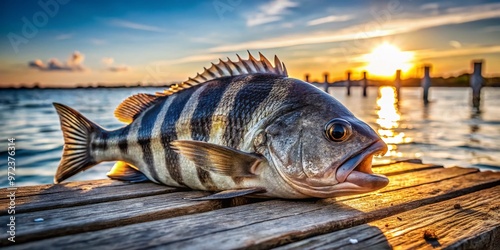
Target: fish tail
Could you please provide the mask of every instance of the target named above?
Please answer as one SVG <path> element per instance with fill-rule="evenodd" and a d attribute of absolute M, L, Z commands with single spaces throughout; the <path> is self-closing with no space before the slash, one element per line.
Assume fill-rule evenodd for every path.
<path fill-rule="evenodd" d="M 92 153 L 91 146 L 92 137 L 106 132 L 105 130 L 86 118 L 77 111 L 67 106 L 57 103 L 53 103 L 54 106 L 59 116 L 64 139 L 63 155 L 54 178 L 54 183 L 59 183 L 70 177 L 95 165 L 98 163 L 94 158 Z"/>

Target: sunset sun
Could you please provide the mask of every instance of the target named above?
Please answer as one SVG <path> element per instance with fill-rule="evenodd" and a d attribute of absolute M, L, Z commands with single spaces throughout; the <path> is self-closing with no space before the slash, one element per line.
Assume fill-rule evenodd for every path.
<path fill-rule="evenodd" d="M 365 55 L 363 58 L 367 63 L 366 69 L 369 73 L 373 75 L 387 77 L 395 75 L 396 70 L 401 69 L 403 73 L 407 72 L 412 66 L 413 52 L 406 52 L 402 51 L 397 47 L 393 45 L 388 43 L 384 43 L 373 49 L 371 53 Z"/>

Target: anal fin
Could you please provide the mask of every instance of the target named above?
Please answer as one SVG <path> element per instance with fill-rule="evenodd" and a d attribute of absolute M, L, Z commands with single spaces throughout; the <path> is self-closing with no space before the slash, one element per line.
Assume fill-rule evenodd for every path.
<path fill-rule="evenodd" d="M 150 180 L 144 175 L 144 174 L 133 167 L 127 163 L 119 160 L 107 174 L 108 177 L 112 179 L 137 183 L 138 182 L 145 182 Z"/>
<path fill-rule="evenodd" d="M 195 201 L 212 200 L 228 199 L 243 196 L 250 194 L 259 193 L 263 192 L 266 190 L 263 188 L 247 188 L 245 189 L 227 190 L 223 191 L 210 195 L 202 197 L 194 198 L 186 198 L 186 199 Z"/>

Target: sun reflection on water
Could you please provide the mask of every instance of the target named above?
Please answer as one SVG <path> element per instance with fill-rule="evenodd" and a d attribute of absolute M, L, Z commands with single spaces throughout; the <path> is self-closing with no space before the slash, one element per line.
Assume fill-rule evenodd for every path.
<path fill-rule="evenodd" d="M 397 93 L 395 87 L 385 86 L 380 88 L 379 89 L 379 94 L 377 100 L 377 106 L 378 110 L 377 113 L 378 117 L 375 122 L 380 126 L 377 131 L 380 136 L 387 144 L 389 150 L 385 157 L 402 157 L 402 153 L 397 151 L 398 145 L 399 144 L 407 143 L 412 141 L 412 139 L 408 137 L 402 132 L 397 131 L 400 126 L 401 116 L 399 109 Z"/>

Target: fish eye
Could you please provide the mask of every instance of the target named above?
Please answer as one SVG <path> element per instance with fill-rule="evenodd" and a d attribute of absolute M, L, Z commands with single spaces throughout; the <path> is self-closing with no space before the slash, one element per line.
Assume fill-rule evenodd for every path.
<path fill-rule="evenodd" d="M 328 139 L 332 141 L 338 142 L 343 141 L 349 138 L 352 133 L 352 128 L 350 124 L 350 123 L 343 119 L 337 118 L 335 118 L 328 122 L 325 126 L 325 134 Z"/>

